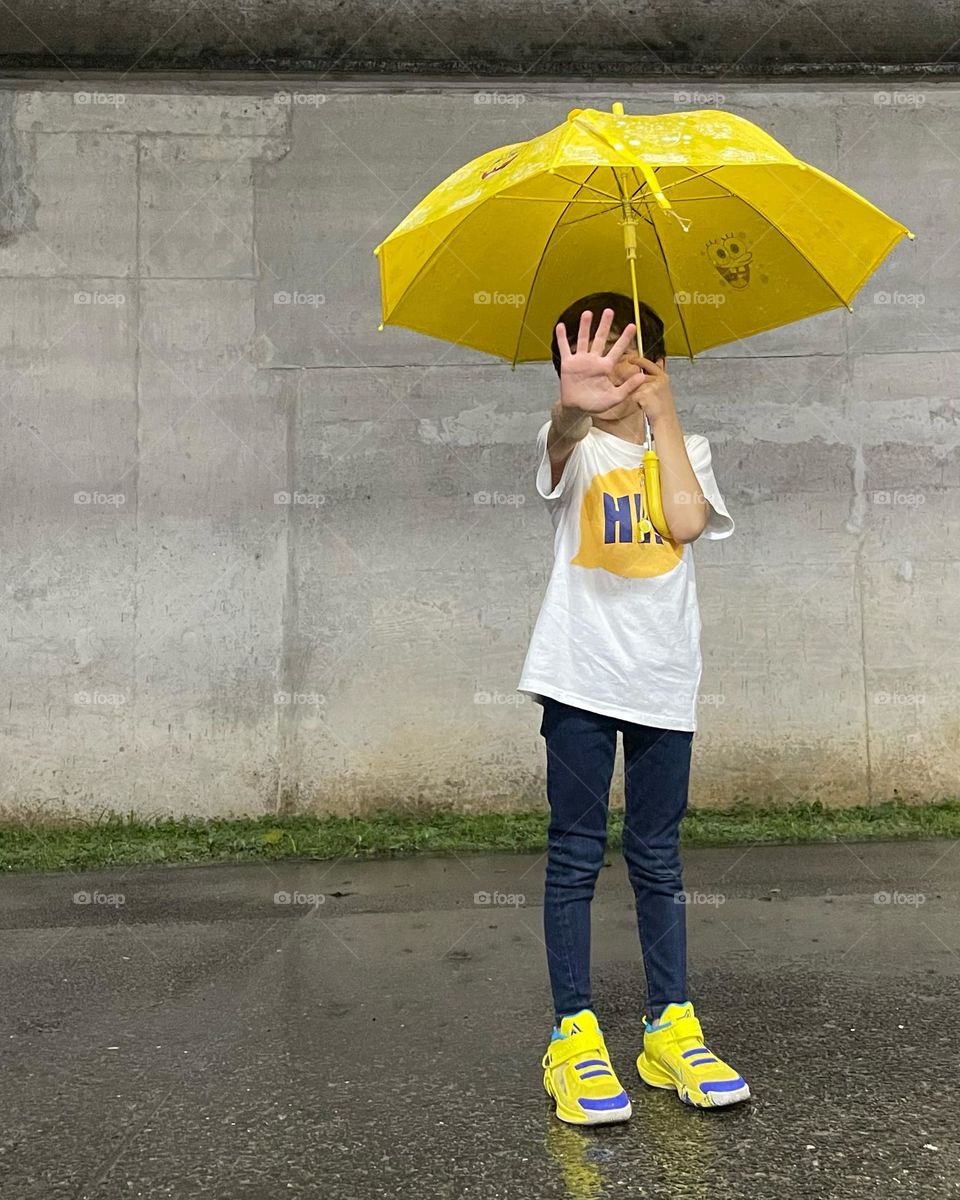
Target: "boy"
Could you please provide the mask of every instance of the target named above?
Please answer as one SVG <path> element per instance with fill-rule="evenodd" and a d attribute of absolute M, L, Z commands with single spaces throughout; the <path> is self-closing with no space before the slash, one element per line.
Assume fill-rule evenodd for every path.
<path fill-rule="evenodd" d="M 619 730 L 624 746 L 625 815 L 623 851 L 633 889 L 647 988 L 643 1051 L 636 1062 L 641 1079 L 652 1086 L 675 1089 L 685 1102 L 710 1109 L 748 1099 L 750 1089 L 736 1071 L 707 1049 L 687 991 L 685 907 L 679 853 L 679 827 L 686 805 L 696 700 L 701 675 L 700 626 L 691 543 L 699 537 L 724 538 L 735 530 L 714 478 L 707 438 L 683 434 L 665 368 L 663 323 L 651 308 L 639 305 L 645 357 L 638 355 L 632 300 L 617 293 L 595 293 L 574 303 L 561 316 L 553 334 L 553 361 L 560 379 L 560 396 L 538 437 L 537 491 L 547 504 L 555 530 L 555 561 L 517 689 L 542 703 L 550 817 L 543 928 L 556 1023 L 543 1061 L 543 1082 L 561 1120 L 582 1125 L 629 1119 L 632 1106 L 613 1069 L 590 997 L 590 905 L 605 848 L 609 791 Z M 650 423 L 660 464 L 662 504 L 671 537 L 664 538 L 650 525 L 643 476 L 644 413 Z"/>

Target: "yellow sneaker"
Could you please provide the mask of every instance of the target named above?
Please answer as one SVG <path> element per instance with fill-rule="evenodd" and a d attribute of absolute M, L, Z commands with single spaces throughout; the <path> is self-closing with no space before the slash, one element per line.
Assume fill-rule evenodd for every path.
<path fill-rule="evenodd" d="M 627 1120 L 633 1114 L 630 1100 L 613 1070 L 596 1016 L 589 1008 L 562 1019 L 559 1034 L 554 1034 L 541 1063 L 544 1069 L 543 1084 L 549 1096 L 556 1101 L 556 1115 L 560 1120 L 573 1124 L 601 1124 Z"/>
<path fill-rule="evenodd" d="M 750 1088 L 739 1074 L 704 1046 L 701 1026 L 695 1015 L 692 1003 L 670 1004 L 653 1025 L 645 1022 L 644 1049 L 636 1063 L 641 1079 L 648 1085 L 661 1088 L 674 1088 L 685 1103 L 706 1108 L 731 1105 L 750 1098 Z"/>

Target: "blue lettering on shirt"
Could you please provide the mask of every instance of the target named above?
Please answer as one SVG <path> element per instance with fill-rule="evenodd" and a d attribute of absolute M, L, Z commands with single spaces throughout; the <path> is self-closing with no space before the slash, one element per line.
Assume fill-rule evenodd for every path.
<path fill-rule="evenodd" d="M 604 520 L 604 544 L 612 544 L 616 542 L 628 543 L 634 540 L 630 501 L 631 497 L 627 495 L 616 497 L 604 491 L 603 496 Z M 642 544 L 653 541 L 658 544 L 663 544 L 663 538 L 654 530 L 649 530 L 636 540 Z M 640 493 L 635 493 L 632 498 L 638 524 L 642 515 L 642 498 Z"/>
<path fill-rule="evenodd" d="M 622 542 L 631 542 L 633 538 L 629 496 L 623 496 L 616 499 L 610 494 L 605 492 L 603 498 L 605 526 L 604 538 L 605 544 L 610 544 L 618 540 Z M 619 539 L 615 534 L 619 530 Z"/>

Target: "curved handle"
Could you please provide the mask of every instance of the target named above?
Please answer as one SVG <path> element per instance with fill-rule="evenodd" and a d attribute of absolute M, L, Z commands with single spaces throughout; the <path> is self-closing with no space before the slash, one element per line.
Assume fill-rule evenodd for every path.
<path fill-rule="evenodd" d="M 659 461 L 656 453 L 652 448 L 645 451 L 643 460 L 648 517 L 656 531 L 665 539 L 673 540 L 663 510 L 659 470 Z"/>

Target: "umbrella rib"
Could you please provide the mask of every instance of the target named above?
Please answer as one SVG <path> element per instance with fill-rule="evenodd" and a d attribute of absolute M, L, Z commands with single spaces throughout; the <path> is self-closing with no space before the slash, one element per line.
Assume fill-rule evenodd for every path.
<path fill-rule="evenodd" d="M 598 195 L 603 197 L 608 201 L 614 201 L 619 202 L 619 197 L 595 187 L 590 187 L 585 180 L 581 182 L 567 177 L 557 172 L 553 172 L 554 176 L 564 181 L 575 185 L 580 189 L 586 187 Z M 594 175 L 599 168 L 596 164 L 590 171 L 587 177 L 588 180 Z"/>
<path fill-rule="evenodd" d="M 620 205 L 609 205 L 603 211 L 587 213 L 580 217 L 578 217 L 566 222 L 566 228 L 570 225 L 594 218 L 619 209 Z M 649 218 L 638 213 L 638 218 L 649 221 Z M 571 203 L 579 203 L 577 200 Z"/>
<path fill-rule="evenodd" d="M 667 256 L 656 225 L 651 216 L 651 224 L 660 250 L 660 254 L 672 292 L 674 306 L 681 325 L 688 348 L 688 356 L 691 361 L 695 360 L 685 320 L 676 297 L 677 293 L 670 269 Z"/>
<path fill-rule="evenodd" d="M 724 164 L 717 164 L 702 171 L 696 171 L 691 167 L 686 167 L 692 173 L 683 179 L 676 180 L 673 183 L 664 185 L 662 190 L 666 191 L 674 187 L 690 182 L 695 179 L 704 178 L 711 175 L 718 170 Z"/>
<path fill-rule="evenodd" d="M 695 179 L 705 177 L 720 169 L 721 163 L 714 166 L 698 172 L 691 167 L 685 167 L 692 173 L 686 177 L 661 185 L 661 191 L 665 193 L 671 189 L 690 182 Z M 636 175 L 636 167 L 631 168 L 638 185 L 637 190 L 630 196 L 631 200 L 638 196 L 647 185 L 645 181 L 641 182 Z M 662 164 L 669 165 L 687 166 L 685 164 Z"/>
<path fill-rule="evenodd" d="M 682 204 L 698 201 L 715 201 L 724 197 L 716 195 L 704 195 L 706 196 L 674 197 L 671 204 L 676 207 Z M 645 207 L 651 207 L 650 202 L 645 200 L 641 200 Z"/>
<path fill-rule="evenodd" d="M 576 195 L 567 201 L 562 211 L 552 227 L 541 252 L 539 261 L 528 291 L 524 306 L 524 310 L 519 323 L 518 334 L 511 366 L 515 369 L 527 313 L 532 295 L 534 291 L 538 277 L 551 241 L 568 208 L 575 202 Z M 578 190 L 587 185 L 587 181 L 591 178 L 598 168 L 594 166 L 584 181 L 578 185 Z"/>
<path fill-rule="evenodd" d="M 491 199 L 499 199 L 511 201 L 525 201 L 544 202 L 554 204 L 562 202 L 562 197 L 543 197 L 512 195 L 502 192 L 494 195 Z M 620 202 L 613 203 L 609 197 L 603 200 L 585 199 L 577 199 L 573 202 L 580 204 L 591 204 L 618 207 Z"/>
<path fill-rule="evenodd" d="M 567 226 L 619 209 L 621 205 L 619 201 L 615 203 L 589 199 L 572 198 L 564 203 L 567 207 L 571 204 L 582 205 L 591 204 L 604 206 L 601 212 L 588 213 L 583 216 L 567 222 Z M 492 198 L 510 201 L 527 200 L 543 203 L 557 204 L 561 201 L 556 197 L 541 197 L 513 196 L 501 193 Z M 650 217 L 643 212 L 633 209 L 637 217 L 641 220 L 651 223 Z M 696 197 L 693 199 L 716 199 L 716 197 Z"/>

